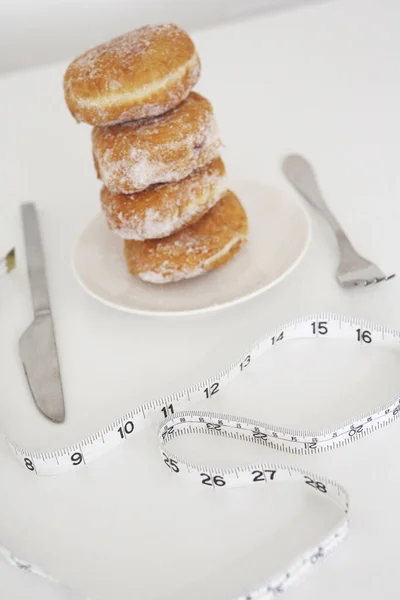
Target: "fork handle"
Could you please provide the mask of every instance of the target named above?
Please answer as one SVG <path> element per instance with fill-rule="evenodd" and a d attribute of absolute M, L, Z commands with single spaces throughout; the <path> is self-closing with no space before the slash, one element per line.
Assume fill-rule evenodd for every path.
<path fill-rule="evenodd" d="M 310 164 L 306 159 L 299 155 L 290 155 L 285 158 L 283 162 L 283 170 L 287 178 L 297 190 L 311 205 L 319 210 L 327 220 L 334 232 L 339 246 L 340 252 L 343 258 L 348 258 L 349 253 L 357 254 L 354 248 L 337 220 L 328 207 L 323 197 L 314 172 Z"/>

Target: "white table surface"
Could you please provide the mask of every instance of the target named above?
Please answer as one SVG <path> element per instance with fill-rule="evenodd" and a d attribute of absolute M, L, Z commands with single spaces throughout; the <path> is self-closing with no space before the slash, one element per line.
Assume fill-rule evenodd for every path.
<path fill-rule="evenodd" d="M 144 318 L 116 312 L 87 297 L 72 277 L 71 252 L 77 236 L 98 209 L 99 182 L 94 177 L 88 127 L 76 125 L 65 108 L 61 89 L 64 64 L 0 79 L 1 228 L 17 243 L 19 267 L 0 287 L 0 424 L 0 543 L 93 600 L 229 598 L 254 586 L 327 531 L 337 516 L 336 510 L 301 490 L 283 485 L 260 491 L 242 489 L 220 494 L 210 493 L 168 473 L 159 457 L 154 428 L 86 468 L 59 477 L 37 478 L 15 462 L 4 440 L 6 434 L 29 448 L 48 449 L 74 442 L 140 403 L 203 378 L 236 358 L 254 338 L 293 317 L 326 310 L 363 317 L 400 328 L 400 279 L 365 290 L 342 291 L 332 277 L 337 259 L 334 242 L 321 221 L 314 219 L 313 242 L 302 264 L 287 280 L 266 294 L 243 305 L 197 318 Z M 345 0 L 204 31 L 194 36 L 204 65 L 199 90 L 212 100 L 221 127 L 227 168 L 236 178 L 256 180 L 290 191 L 280 172 L 280 158 L 289 151 L 301 151 L 314 163 L 327 199 L 359 249 L 387 271 L 400 271 L 399 223 L 400 89 L 400 5 L 394 0 Z M 189 455 L 207 459 L 293 462 L 336 479 L 348 489 L 351 499 L 350 534 L 339 550 L 285 597 L 300 600 L 397 597 L 399 525 L 396 518 L 400 488 L 398 424 L 328 455 L 294 458 L 258 448 L 196 440 L 185 443 Z M 285 346 L 254 364 L 246 379 L 233 384 L 212 408 L 290 426 L 315 428 L 332 424 L 387 401 L 400 387 L 398 355 L 371 349 L 366 353 L 345 344 L 307 342 Z M 16 340 L 31 318 L 18 212 L 19 202 L 36 201 L 40 211 L 68 413 L 66 423 L 58 427 L 43 419 L 32 404 L 18 359 Z M 10 600 L 47 598 L 32 577 L 18 575 L 0 561 L 0 595 Z M 49 598 L 65 598 L 54 590 L 46 592 Z"/>
<path fill-rule="evenodd" d="M 325 0 L 203 0 L 196 2 L 188 2 L 181 0 L 13 0 L 0 2 L 0 73 L 67 60 L 73 55 L 77 55 L 86 49 L 113 37 L 130 28 L 136 28 L 145 23 L 176 22 L 189 31 L 195 31 L 222 23 L 236 21 L 254 14 L 290 9 L 301 4 L 319 2 Z"/>

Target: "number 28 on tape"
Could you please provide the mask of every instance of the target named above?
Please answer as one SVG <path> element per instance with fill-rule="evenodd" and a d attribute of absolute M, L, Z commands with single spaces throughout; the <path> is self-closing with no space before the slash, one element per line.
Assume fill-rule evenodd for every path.
<path fill-rule="evenodd" d="M 45 452 L 33 452 L 9 441 L 10 446 L 16 457 L 29 472 L 39 475 L 64 473 L 87 464 L 133 437 L 135 433 L 154 423 L 150 416 L 159 418 L 159 443 L 165 465 L 176 476 L 184 475 L 205 488 L 219 490 L 246 485 L 268 486 L 278 482 L 285 482 L 301 484 L 339 505 L 341 516 L 334 530 L 315 547 L 306 551 L 284 570 L 244 596 L 240 596 L 235 600 L 267 600 L 284 591 L 323 557 L 334 549 L 345 536 L 348 529 L 348 494 L 338 482 L 296 468 L 267 464 L 251 465 L 217 469 L 204 467 L 190 462 L 170 451 L 168 445 L 171 440 L 183 434 L 217 435 L 259 444 L 298 455 L 323 452 L 343 446 L 395 420 L 400 412 L 400 397 L 395 398 L 386 405 L 329 430 L 311 433 L 273 426 L 242 417 L 190 409 L 190 402 L 217 398 L 220 390 L 238 376 L 242 375 L 257 357 L 287 340 L 323 337 L 341 339 L 364 346 L 379 344 L 399 349 L 400 335 L 397 331 L 357 320 L 330 314 L 322 314 L 295 320 L 262 337 L 241 358 L 226 369 L 207 380 L 168 396 L 159 398 L 136 408 L 94 434 L 67 448 Z"/>

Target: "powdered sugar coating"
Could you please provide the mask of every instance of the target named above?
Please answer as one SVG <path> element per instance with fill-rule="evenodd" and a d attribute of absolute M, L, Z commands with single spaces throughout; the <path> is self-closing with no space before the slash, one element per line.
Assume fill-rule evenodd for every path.
<path fill-rule="evenodd" d="M 191 268 L 173 269 L 170 262 L 166 261 L 157 268 L 157 270 L 152 270 L 138 273 L 138 277 L 142 280 L 149 283 L 158 284 L 173 283 L 185 279 L 190 279 L 196 277 L 205 273 L 211 269 L 213 262 L 223 260 L 234 247 L 245 242 L 246 236 L 242 234 L 236 234 L 231 240 L 227 242 L 225 246 L 214 255 L 205 260 L 202 265 Z"/>
<path fill-rule="evenodd" d="M 225 169 L 221 159 L 217 158 L 201 169 L 194 172 L 185 179 L 174 183 L 160 184 L 138 193 L 129 195 L 111 193 L 104 187 L 101 193 L 102 208 L 109 226 L 112 231 L 124 239 L 142 240 L 166 237 L 186 226 L 195 222 L 216 203 L 227 188 L 226 184 Z"/>
<path fill-rule="evenodd" d="M 64 78 L 64 91 L 67 104 L 76 121 L 84 121 L 93 125 L 103 125 L 159 115 L 176 106 L 185 99 L 200 76 L 200 61 L 190 37 L 180 28 L 172 23 L 160 25 L 150 25 L 134 30 L 89 50 L 73 61 L 66 71 Z"/>
<path fill-rule="evenodd" d="M 115 193 L 134 193 L 145 189 L 153 184 L 178 181 L 188 176 L 191 172 L 204 166 L 217 156 L 221 144 L 217 125 L 210 102 L 197 93 L 191 92 L 186 100 L 176 108 L 159 117 L 107 127 L 94 127 L 92 135 L 93 153 L 98 174 L 109 190 Z"/>
<path fill-rule="evenodd" d="M 135 275 L 145 281 L 152 283 L 166 283 L 194 277 L 223 265 L 234 256 L 246 240 L 248 227 L 246 214 L 241 204 L 237 198 L 231 191 L 227 191 L 213 208 L 209 211 L 199 221 L 168 237 L 160 240 L 148 240 L 141 242 L 130 240 L 124 240 L 124 251 L 128 269 Z"/>

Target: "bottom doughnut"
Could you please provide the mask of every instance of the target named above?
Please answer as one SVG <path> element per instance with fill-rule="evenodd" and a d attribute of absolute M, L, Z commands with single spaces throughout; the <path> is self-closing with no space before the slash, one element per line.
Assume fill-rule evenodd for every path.
<path fill-rule="evenodd" d="M 131 240 L 124 240 L 124 255 L 129 270 L 132 274 L 149 283 L 162 284 L 192 278 L 222 266 L 232 259 L 247 239 L 248 225 L 246 213 L 239 200 L 232 191 L 226 191 L 217 204 L 197 222 L 168 237 L 162 239 L 141 241 Z"/>

